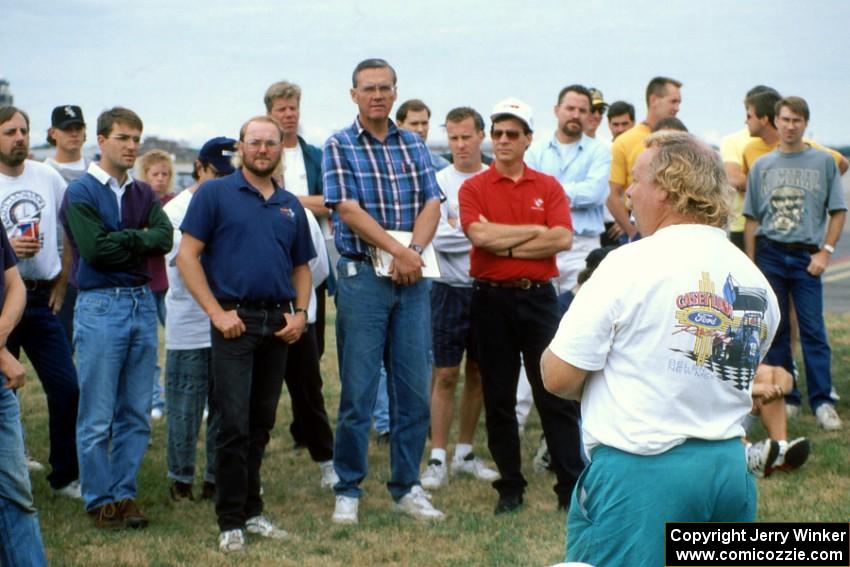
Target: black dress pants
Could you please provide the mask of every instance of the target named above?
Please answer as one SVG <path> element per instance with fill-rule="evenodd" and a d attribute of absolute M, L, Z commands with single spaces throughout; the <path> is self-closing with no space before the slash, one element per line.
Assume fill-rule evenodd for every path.
<path fill-rule="evenodd" d="M 502 497 L 522 493 L 527 483 L 522 475 L 519 433 L 515 410 L 517 385 L 522 356 L 550 454 L 550 461 L 557 478 L 554 489 L 561 505 L 567 506 L 577 479 L 584 467 L 580 454 L 579 404 L 550 394 L 543 387 L 540 370 L 540 358 L 556 332 L 559 322 L 559 308 L 554 288 L 548 285 L 525 290 L 495 287 L 476 283 L 473 290 L 471 313 L 476 331 L 489 449 L 502 477 L 493 484 Z"/>

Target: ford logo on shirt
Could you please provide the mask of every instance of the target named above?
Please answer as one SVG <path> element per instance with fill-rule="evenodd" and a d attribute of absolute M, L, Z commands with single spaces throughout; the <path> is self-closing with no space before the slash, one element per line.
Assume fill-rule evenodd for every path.
<path fill-rule="evenodd" d="M 690 312 L 687 317 L 689 321 L 698 326 L 715 328 L 721 326 L 721 319 L 716 315 L 711 313 L 699 311 Z"/>

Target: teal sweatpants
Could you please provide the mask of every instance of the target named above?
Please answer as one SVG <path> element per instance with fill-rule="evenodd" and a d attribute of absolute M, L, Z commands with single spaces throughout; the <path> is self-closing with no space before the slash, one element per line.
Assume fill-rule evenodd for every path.
<path fill-rule="evenodd" d="M 739 438 L 722 441 L 690 440 L 661 454 L 648 456 L 636 455 L 606 446 L 599 446 L 593 450 L 590 464 L 580 476 L 573 494 L 567 521 L 566 560 L 587 563 L 596 567 L 617 566 L 664 566 L 664 544 L 665 522 L 752 522 L 756 516 L 757 498 L 755 481 L 747 469 L 744 446 Z"/>

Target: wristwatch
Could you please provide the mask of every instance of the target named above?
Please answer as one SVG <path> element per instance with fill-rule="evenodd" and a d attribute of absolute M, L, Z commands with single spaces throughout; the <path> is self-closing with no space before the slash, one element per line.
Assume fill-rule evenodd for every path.
<path fill-rule="evenodd" d="M 835 252 L 835 248 L 832 245 L 824 243 L 822 247 L 825 250 L 830 254 L 832 254 Z"/>
<path fill-rule="evenodd" d="M 413 243 L 412 243 L 407 247 L 409 248 L 416 252 L 417 254 L 422 255 L 423 251 L 424 251 L 423 247 L 417 244 Z"/>
<path fill-rule="evenodd" d="M 307 319 L 308 315 L 308 313 L 306 309 L 298 307 L 297 307 L 293 310 L 293 314 L 296 315 L 300 312 L 304 313 L 305 320 Z"/>

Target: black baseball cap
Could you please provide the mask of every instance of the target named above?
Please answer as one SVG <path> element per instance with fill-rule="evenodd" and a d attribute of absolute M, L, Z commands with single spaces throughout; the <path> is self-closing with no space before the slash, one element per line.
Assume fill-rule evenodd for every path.
<path fill-rule="evenodd" d="M 73 125 L 77 124 L 85 126 L 82 110 L 79 106 L 73 105 L 56 106 L 52 111 L 51 122 L 51 127 L 63 130 L 68 128 Z"/>
<path fill-rule="evenodd" d="M 207 141 L 202 147 L 198 156 L 199 161 L 213 165 L 218 172 L 222 174 L 229 174 L 234 173 L 235 169 L 231 161 L 236 152 L 235 148 L 237 143 L 235 139 L 224 137 L 216 137 Z"/>

